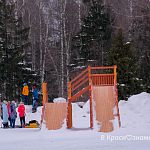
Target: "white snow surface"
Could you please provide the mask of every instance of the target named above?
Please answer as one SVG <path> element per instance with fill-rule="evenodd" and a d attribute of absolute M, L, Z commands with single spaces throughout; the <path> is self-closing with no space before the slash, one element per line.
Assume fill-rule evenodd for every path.
<path fill-rule="evenodd" d="M 128 101 L 120 101 L 119 104 L 121 120 L 121 127 L 110 133 L 105 133 L 97 132 L 96 125 L 96 120 L 94 123 L 94 129 L 91 130 L 89 127 L 89 102 L 84 104 L 83 108 L 80 108 L 75 102 L 73 105 L 73 129 L 66 129 L 65 122 L 63 128 L 53 131 L 49 131 L 46 129 L 44 123 L 41 130 L 37 129 L 26 129 L 22 128 L 10 129 L 0 129 L 0 150 L 33 150 L 31 149 L 40 150 L 134 150 L 132 149 L 139 150 L 149 150 L 150 144 L 150 94 L 146 93 L 143 93 L 130 97 Z M 31 114 L 31 106 L 26 106 L 26 120 L 27 122 L 34 119 L 40 121 L 41 107 L 39 107 L 37 113 Z M 17 117 L 17 124 L 19 124 L 19 120 Z M 148 138 L 144 140 L 143 138 Z"/>
<path fill-rule="evenodd" d="M 61 97 L 57 98 L 54 98 L 53 102 L 56 103 L 62 103 L 66 102 L 66 99 Z"/>

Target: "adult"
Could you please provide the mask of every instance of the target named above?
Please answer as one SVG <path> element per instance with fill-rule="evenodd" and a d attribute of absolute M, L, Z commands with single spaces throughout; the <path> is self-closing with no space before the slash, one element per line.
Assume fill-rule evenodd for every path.
<path fill-rule="evenodd" d="M 23 100 L 25 105 L 28 105 L 29 104 L 28 100 L 29 102 L 28 98 L 29 92 L 29 88 L 26 82 L 25 84 L 24 82 L 22 92 Z"/>
<path fill-rule="evenodd" d="M 2 112 L 3 126 L 4 128 L 8 128 L 9 127 L 8 124 L 8 115 L 7 102 L 5 101 L 3 101 L 2 108 Z"/>
<path fill-rule="evenodd" d="M 25 127 L 25 106 L 23 102 L 20 102 L 19 106 L 18 107 L 18 111 L 20 119 L 21 128 L 24 127 Z"/>
<path fill-rule="evenodd" d="M 17 117 L 16 106 L 16 105 L 15 101 L 12 101 L 10 107 L 10 126 L 11 128 L 15 128 L 15 122 Z"/>
<path fill-rule="evenodd" d="M 33 91 L 33 97 L 32 110 L 33 113 L 37 111 L 38 101 L 38 91 L 36 87 L 36 85 L 33 85 L 32 89 Z"/>

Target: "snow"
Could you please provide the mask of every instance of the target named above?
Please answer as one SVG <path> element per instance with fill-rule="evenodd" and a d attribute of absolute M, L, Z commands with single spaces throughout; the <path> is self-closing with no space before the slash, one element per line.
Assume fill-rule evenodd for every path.
<path fill-rule="evenodd" d="M 40 150 L 50 150 L 48 149 L 57 150 L 101 150 L 99 149 L 106 150 L 134 150 L 132 149 L 141 150 L 149 150 L 150 144 L 150 116 L 149 118 L 150 110 L 150 94 L 146 93 L 142 93 L 137 95 L 130 97 L 128 101 L 120 101 L 119 104 L 121 118 L 121 122 L 122 126 L 114 131 L 110 133 L 103 133 L 97 132 L 96 125 L 96 121 L 94 121 L 94 128 L 92 131 L 89 127 L 89 102 L 80 104 L 83 108 L 79 107 L 79 104 L 73 103 L 73 128 L 68 130 L 65 124 L 62 129 L 57 130 L 53 131 L 49 131 L 46 129 L 44 123 L 41 130 L 37 129 L 24 129 L 18 128 L 20 129 L 0 129 L 0 138 L 1 136 L 0 145 L 0 150 L 29 150 L 33 149 Z M 40 121 L 41 107 L 39 107 L 37 113 L 31 114 L 31 106 L 26 106 L 26 120 L 29 121 L 35 119 Z M 19 119 L 17 119 L 17 124 L 19 124 Z"/>
<path fill-rule="evenodd" d="M 130 44 L 130 42 L 126 42 L 126 44 Z"/>
<path fill-rule="evenodd" d="M 22 69 L 30 71 L 33 69 L 29 68 L 26 68 L 28 67 Z"/>
<path fill-rule="evenodd" d="M 54 98 L 53 102 L 56 103 L 62 103 L 66 102 L 66 99 L 65 99 L 61 97 L 57 98 Z"/>

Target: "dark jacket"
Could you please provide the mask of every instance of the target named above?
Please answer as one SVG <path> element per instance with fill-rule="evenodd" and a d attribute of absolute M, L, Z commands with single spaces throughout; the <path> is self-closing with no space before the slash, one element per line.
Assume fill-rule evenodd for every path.
<path fill-rule="evenodd" d="M 11 103 L 10 108 L 10 118 L 12 119 L 16 119 L 17 117 L 16 107 L 14 103 Z"/>

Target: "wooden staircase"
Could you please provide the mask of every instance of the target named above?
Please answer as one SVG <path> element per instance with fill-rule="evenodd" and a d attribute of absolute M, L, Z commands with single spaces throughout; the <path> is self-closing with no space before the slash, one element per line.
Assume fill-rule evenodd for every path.
<path fill-rule="evenodd" d="M 113 130 L 113 126 L 111 122 L 114 118 L 116 116 L 118 117 L 118 121 L 119 127 L 121 126 L 120 119 L 118 104 L 117 80 L 117 75 L 116 71 L 117 67 L 116 66 L 104 67 L 92 67 L 88 66 L 88 68 L 83 71 L 76 77 L 68 83 L 68 99 L 67 126 L 68 128 L 72 128 L 72 102 L 76 102 L 83 94 L 88 93 L 90 102 L 90 128 L 93 128 L 93 99 L 94 99 L 96 106 L 95 108 L 96 112 L 96 118 L 99 123 L 101 127 L 100 131 L 105 132 L 109 132 Z M 114 114 L 113 109 L 116 108 L 118 114 Z"/>

